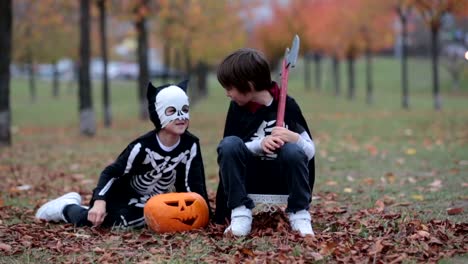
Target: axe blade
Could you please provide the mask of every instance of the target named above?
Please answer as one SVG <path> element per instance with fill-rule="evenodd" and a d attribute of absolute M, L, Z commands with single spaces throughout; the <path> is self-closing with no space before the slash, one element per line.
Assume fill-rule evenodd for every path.
<path fill-rule="evenodd" d="M 299 36 L 296 34 L 293 40 L 292 44 L 291 49 L 287 49 L 286 56 L 287 67 L 291 67 L 291 68 L 295 67 L 297 60 L 299 51 L 300 41 Z"/>

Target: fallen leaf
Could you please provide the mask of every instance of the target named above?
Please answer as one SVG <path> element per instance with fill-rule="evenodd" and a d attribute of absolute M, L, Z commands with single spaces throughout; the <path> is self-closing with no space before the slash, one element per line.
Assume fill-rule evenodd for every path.
<path fill-rule="evenodd" d="M 396 176 L 391 172 L 389 172 L 385 174 L 385 177 L 387 181 L 391 184 L 393 184 L 395 182 L 396 178 Z"/>
<path fill-rule="evenodd" d="M 423 195 L 415 194 L 411 196 L 414 200 L 420 201 L 424 201 L 424 197 Z"/>
<path fill-rule="evenodd" d="M 373 185 L 375 182 L 375 180 L 371 178 L 366 178 L 362 180 L 363 182 L 369 185 Z"/>
<path fill-rule="evenodd" d="M 4 243 L 0 243 L 0 250 L 7 251 L 11 251 L 12 247 L 9 245 Z"/>
<path fill-rule="evenodd" d="M 409 177 L 408 180 L 410 183 L 416 183 L 417 182 L 415 178 L 411 177 Z"/>
<path fill-rule="evenodd" d="M 390 196 L 384 195 L 383 200 L 384 204 L 386 205 L 390 205 L 394 203 L 395 202 L 395 198 Z"/>
<path fill-rule="evenodd" d="M 430 233 L 426 231 L 422 230 L 419 230 L 417 233 L 420 237 L 425 238 L 426 238 L 430 237 Z"/>
<path fill-rule="evenodd" d="M 412 148 L 407 148 L 409 149 L 406 149 L 405 153 L 408 155 L 415 155 L 416 153 L 416 149 Z"/>
<path fill-rule="evenodd" d="M 380 213 L 384 211 L 385 207 L 385 205 L 383 201 L 382 200 L 378 200 L 375 202 L 375 206 L 377 210 L 377 212 L 379 212 Z"/>
<path fill-rule="evenodd" d="M 344 188 L 344 190 L 342 190 L 346 193 L 351 193 L 354 191 L 350 188 Z"/>
<path fill-rule="evenodd" d="M 341 214 L 346 212 L 347 210 L 347 208 L 343 207 L 329 207 L 325 208 L 325 211 L 329 213 L 336 214 Z"/>
<path fill-rule="evenodd" d="M 392 205 L 392 207 L 401 206 L 408 206 L 412 204 L 413 203 L 407 202 L 399 202 L 401 203 L 396 203 Z"/>
<path fill-rule="evenodd" d="M 382 240 L 384 239 L 378 239 L 375 243 L 372 249 L 370 250 L 372 251 L 369 251 L 368 255 L 372 256 L 376 254 L 381 252 L 383 250 L 384 246 L 383 244 L 382 246 Z"/>
<path fill-rule="evenodd" d="M 323 256 L 320 253 L 316 252 L 306 252 L 306 255 L 308 255 L 312 258 L 313 258 L 314 261 L 318 261 L 323 260 Z"/>
<path fill-rule="evenodd" d="M 372 156 L 376 156 L 378 153 L 378 151 L 377 147 L 376 147 L 372 145 L 367 145 L 366 148 L 370 155 L 371 154 Z"/>
<path fill-rule="evenodd" d="M 413 131 L 411 129 L 407 128 L 404 130 L 404 134 L 407 136 L 411 136 L 413 133 Z"/>
<path fill-rule="evenodd" d="M 324 256 L 332 254 L 335 249 L 337 246 L 338 245 L 334 242 L 328 241 L 330 242 L 325 242 L 321 244 L 321 249 L 319 253 Z"/>
<path fill-rule="evenodd" d="M 338 184 L 337 183 L 336 181 L 328 181 L 327 180 L 326 185 L 330 186 L 334 186 Z"/>
<path fill-rule="evenodd" d="M 403 158 L 398 158 L 397 157 L 396 162 L 398 165 L 403 165 L 405 163 L 405 159 Z"/>
<path fill-rule="evenodd" d="M 453 208 L 448 208 L 447 211 L 448 215 L 456 215 L 461 213 L 465 210 L 463 208 L 459 207 L 455 207 Z"/>
<path fill-rule="evenodd" d="M 253 249 L 245 248 L 240 248 L 239 251 L 244 254 L 247 255 L 254 257 L 255 255 L 252 250 Z"/>
<path fill-rule="evenodd" d="M 442 181 L 437 179 L 435 181 L 428 185 L 435 188 L 441 188 L 442 186 Z"/>

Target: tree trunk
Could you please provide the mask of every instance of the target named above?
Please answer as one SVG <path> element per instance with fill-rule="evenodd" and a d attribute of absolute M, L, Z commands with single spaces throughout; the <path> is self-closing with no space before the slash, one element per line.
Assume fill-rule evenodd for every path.
<path fill-rule="evenodd" d="M 348 98 L 349 100 L 353 100 L 355 96 L 355 75 L 354 62 L 354 58 L 351 56 L 349 56 L 347 60 L 348 70 Z"/>
<path fill-rule="evenodd" d="M 373 85 L 372 66 L 372 54 L 370 48 L 367 48 L 366 51 L 365 55 L 366 59 L 366 100 L 367 104 L 371 105 L 373 102 Z"/>
<path fill-rule="evenodd" d="M 317 53 L 314 54 L 315 68 L 315 79 L 316 83 L 315 84 L 317 90 L 320 90 L 321 88 L 321 82 L 322 84 L 321 75 L 321 55 Z"/>
<path fill-rule="evenodd" d="M 340 85 L 340 64 L 339 60 L 337 56 L 333 56 L 332 61 L 332 70 L 333 74 L 334 86 L 335 96 L 339 96 L 341 92 Z"/>
<path fill-rule="evenodd" d="M 138 44 L 137 48 L 139 69 L 138 86 L 138 99 L 140 108 L 139 115 L 141 120 L 147 120 L 149 116 L 147 106 L 146 91 L 149 80 L 148 54 L 148 35 L 146 25 L 146 17 L 139 15 L 138 9 L 143 7 L 140 6 L 135 9 L 136 11 L 137 19 L 135 24 L 137 33 L 137 40 Z M 148 1 L 142 1 L 142 5 L 147 5 Z"/>
<path fill-rule="evenodd" d="M 6 147 L 11 145 L 11 132 L 10 128 L 11 124 L 10 99 L 10 70 L 12 37 L 12 0 L 4 0 L 0 2 L 0 78 L 0 147 Z"/>
<path fill-rule="evenodd" d="M 163 83 L 167 83 L 169 78 L 170 64 L 170 46 L 168 42 L 166 41 L 164 45 L 163 50 L 164 54 L 163 55 L 163 66 L 162 81 Z"/>
<path fill-rule="evenodd" d="M 182 63 L 180 47 L 175 50 L 174 59 L 174 67 L 177 72 L 181 73 L 182 71 Z"/>
<path fill-rule="evenodd" d="M 197 66 L 197 80 L 198 84 L 199 96 L 201 98 L 205 98 L 208 94 L 207 80 L 208 72 L 208 66 L 203 62 L 199 62 Z"/>
<path fill-rule="evenodd" d="M 80 55 L 79 76 L 79 99 L 80 121 L 80 131 L 82 135 L 90 136 L 94 136 L 96 132 L 96 124 L 92 102 L 91 84 L 90 77 L 90 5 L 90 0 L 80 0 Z"/>
<path fill-rule="evenodd" d="M 402 34 L 401 38 L 402 43 L 401 50 L 401 74 L 402 96 L 402 107 L 405 109 L 409 109 L 409 95 L 408 86 L 407 63 L 407 39 L 408 35 L 407 22 L 406 15 L 400 15 L 400 19 L 402 26 Z"/>
<path fill-rule="evenodd" d="M 434 106 L 435 110 L 440 110 L 441 108 L 441 99 L 439 89 L 438 63 L 438 38 L 439 28 L 433 28 L 431 31 L 431 47 L 432 63 L 433 85 Z"/>
<path fill-rule="evenodd" d="M 54 98 L 58 98 L 59 96 L 59 79 L 58 64 L 55 60 L 53 63 L 52 61 L 53 69 L 53 76 L 52 93 L 52 97 Z"/>
<path fill-rule="evenodd" d="M 460 78 L 461 72 L 457 69 L 451 72 L 452 80 L 452 91 L 459 91 L 460 89 Z M 461 66 L 460 67 L 461 69 Z"/>
<path fill-rule="evenodd" d="M 27 64 L 28 65 L 27 67 L 29 84 L 30 94 L 30 99 L 32 103 L 36 102 L 37 98 L 37 92 L 35 80 L 35 75 L 33 57 L 32 52 L 30 48 L 27 48 L 26 54 Z"/>
<path fill-rule="evenodd" d="M 304 86 L 306 91 L 310 90 L 311 86 L 311 77 L 310 70 L 311 72 L 310 61 L 310 55 L 309 53 L 305 53 L 304 56 Z"/>
<path fill-rule="evenodd" d="M 188 45 L 183 47 L 183 61 L 185 65 L 185 74 L 184 79 L 186 79 L 190 80 L 192 73 L 192 64 L 190 51 Z M 196 103 L 199 98 L 200 92 L 198 88 L 200 87 L 193 87 L 196 89 L 189 89 L 189 96 L 192 102 Z"/>
<path fill-rule="evenodd" d="M 102 88 L 103 112 L 104 124 L 105 127 L 111 127 L 112 121 L 112 117 L 110 97 L 109 83 L 108 74 L 108 63 L 107 44 L 106 21 L 106 5 L 105 0 L 99 0 L 97 3 L 99 11 L 99 25 L 100 31 L 99 31 L 102 61 L 103 65 Z"/>

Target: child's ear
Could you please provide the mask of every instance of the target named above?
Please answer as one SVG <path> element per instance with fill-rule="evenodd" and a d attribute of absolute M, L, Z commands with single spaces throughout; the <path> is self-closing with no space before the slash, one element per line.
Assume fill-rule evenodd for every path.
<path fill-rule="evenodd" d="M 176 85 L 179 87 L 186 93 L 187 93 L 188 84 L 189 80 L 188 79 L 181 82 L 178 84 Z"/>
<path fill-rule="evenodd" d="M 157 91 L 156 87 L 153 86 L 151 82 L 149 82 L 147 88 L 147 99 L 150 101 L 156 100 L 155 99 L 156 89 Z"/>

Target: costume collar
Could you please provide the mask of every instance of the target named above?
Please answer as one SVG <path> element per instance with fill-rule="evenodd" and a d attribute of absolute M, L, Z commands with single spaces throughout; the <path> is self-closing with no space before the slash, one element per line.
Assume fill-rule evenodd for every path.
<path fill-rule="evenodd" d="M 273 101 L 278 101 L 280 96 L 280 89 L 276 82 L 273 81 L 271 87 L 267 89 L 270 94 L 272 95 L 273 99 Z M 249 102 L 244 106 L 249 112 L 253 113 L 266 106 L 255 102 Z"/>

